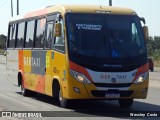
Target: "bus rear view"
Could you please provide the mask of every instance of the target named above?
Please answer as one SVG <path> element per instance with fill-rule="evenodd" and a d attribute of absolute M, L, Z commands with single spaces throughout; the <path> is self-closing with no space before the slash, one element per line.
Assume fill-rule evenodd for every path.
<path fill-rule="evenodd" d="M 73 84 L 74 88 L 74 92 L 72 93 L 73 99 L 76 92 L 82 94 L 78 96 L 81 98 L 94 99 L 106 99 L 113 100 L 117 99 L 121 107 L 129 107 L 133 104 L 133 99 L 145 99 L 147 96 L 149 76 L 147 60 L 147 52 L 145 42 L 145 35 L 147 31 L 143 32 L 143 28 L 141 25 L 141 19 L 135 13 L 129 14 L 114 14 L 110 11 L 98 11 L 95 13 L 67 13 L 66 16 L 67 38 L 68 42 L 69 70 L 70 74 L 69 79 L 73 79 L 83 83 L 85 90 L 81 87 L 77 83 Z M 86 91 L 87 96 L 81 91 Z"/>

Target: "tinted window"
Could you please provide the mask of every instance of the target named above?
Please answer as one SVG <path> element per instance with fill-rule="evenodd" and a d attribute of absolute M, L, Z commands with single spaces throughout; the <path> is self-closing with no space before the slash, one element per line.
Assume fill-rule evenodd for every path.
<path fill-rule="evenodd" d="M 44 17 L 43 19 L 39 19 L 37 22 L 37 28 L 36 35 L 35 44 L 35 48 L 43 48 L 44 39 L 45 35 L 45 32 L 46 20 Z"/>
<path fill-rule="evenodd" d="M 147 54 L 142 28 L 139 17 L 135 15 L 123 15 L 101 14 L 94 14 L 66 13 L 66 24 L 67 28 L 66 29 L 68 41 L 68 47 L 69 59 L 74 62 L 83 66 L 89 69 L 97 71 L 111 71 L 115 72 L 122 71 L 130 71 L 135 69 L 147 63 Z"/>
<path fill-rule="evenodd" d="M 139 56 L 146 53 L 145 45 L 143 37 L 143 32 L 141 31 L 141 27 L 139 19 L 137 16 L 121 15 L 112 15 L 92 14 L 67 14 L 67 25 L 69 44 L 69 48 L 72 52 L 93 57 L 96 55 L 96 57 L 103 58 L 128 58 L 128 57 L 132 58 L 136 56 Z"/>
<path fill-rule="evenodd" d="M 16 48 L 23 48 L 24 40 L 25 24 L 25 22 L 21 22 L 23 23 L 19 23 L 18 26 L 18 32 L 16 44 Z"/>
<path fill-rule="evenodd" d="M 12 24 L 11 26 L 10 24 L 10 28 L 9 31 L 10 29 L 9 34 L 9 42 L 8 47 L 10 48 L 14 48 L 15 47 L 15 43 L 16 31 L 17 27 L 16 29 L 16 24 Z"/>
<path fill-rule="evenodd" d="M 63 25 L 63 21 L 62 18 L 60 22 L 61 26 L 61 36 L 59 37 L 55 37 L 55 40 L 53 44 L 53 48 L 59 51 L 64 52 L 65 50 L 65 48 L 64 43 L 65 45 L 64 40 L 64 33 L 63 28 L 64 30 Z"/>
<path fill-rule="evenodd" d="M 29 21 L 27 24 L 27 30 L 26 35 L 25 48 L 32 48 L 33 45 L 34 35 L 35 21 Z"/>
<path fill-rule="evenodd" d="M 53 31 L 54 21 L 50 22 L 48 22 L 47 25 L 47 37 L 46 35 L 47 39 L 46 37 L 46 43 L 45 48 L 50 48 L 51 46 L 53 35 Z"/>

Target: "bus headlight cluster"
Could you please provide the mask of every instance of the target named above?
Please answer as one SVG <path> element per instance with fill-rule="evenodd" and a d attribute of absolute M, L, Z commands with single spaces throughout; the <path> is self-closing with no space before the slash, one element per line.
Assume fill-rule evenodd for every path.
<path fill-rule="evenodd" d="M 90 84 L 92 82 L 83 74 L 70 69 L 70 73 L 72 77 L 73 76 L 77 81 L 87 84 Z"/>
<path fill-rule="evenodd" d="M 134 81 L 135 84 L 139 84 L 145 81 L 147 78 L 149 74 L 149 72 L 146 72 L 142 74 Z"/>

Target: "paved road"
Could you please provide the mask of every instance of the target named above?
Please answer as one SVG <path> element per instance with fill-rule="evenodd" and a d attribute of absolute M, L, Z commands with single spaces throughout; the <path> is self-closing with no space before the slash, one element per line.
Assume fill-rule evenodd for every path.
<path fill-rule="evenodd" d="M 160 68 L 155 67 L 154 70 L 154 72 L 150 72 L 150 84 L 149 84 L 151 88 L 159 89 L 160 91 Z"/>
<path fill-rule="evenodd" d="M 154 87 L 154 85 L 150 82 L 152 85 L 149 90 L 148 98 L 144 100 L 135 100 L 135 101 L 131 109 L 126 110 L 120 108 L 117 101 L 83 101 L 79 102 L 79 101 L 74 102 L 74 105 L 70 108 L 72 109 L 65 109 L 58 107 L 57 102 L 56 102 L 50 97 L 39 94 L 35 97 L 23 97 L 20 92 L 20 88 L 17 87 L 13 85 L 8 81 L 6 80 L 5 71 L 5 64 L 1 64 L 4 62 L 1 62 L 0 65 L 0 111 L 60 111 L 58 112 L 54 112 L 50 114 L 57 114 L 61 117 L 55 118 L 61 120 L 66 119 L 72 120 L 76 120 L 75 119 L 75 117 L 71 117 L 71 116 L 79 116 L 78 118 L 76 117 L 76 119 L 80 119 L 89 120 L 93 119 L 96 120 L 106 120 L 106 119 L 103 114 L 102 114 L 98 111 L 105 111 L 103 110 L 111 111 L 115 111 L 119 113 L 126 111 L 134 112 L 137 111 L 146 111 L 150 112 L 155 111 L 160 111 L 160 101 L 159 103 L 160 97 L 160 90 L 158 87 Z M 120 117 L 115 117 L 115 112 L 110 112 L 105 114 L 105 116 L 108 116 L 108 119 L 116 120 L 122 118 Z M 36 119 L 30 118 L 7 118 L 9 119 L 0 118 L 0 120 L 2 119 L 7 120 L 34 120 Z M 39 120 L 46 119 L 44 120 L 54 119 L 53 118 L 46 118 L 39 118 L 35 120 Z M 151 73 L 151 76 L 155 76 L 154 74 L 158 75 L 156 74 L 159 72 L 155 72 Z M 156 81 L 156 85 L 159 81 L 154 79 L 149 81 Z M 0 56 L 0 62 L 3 58 L 3 60 L 5 59 Z M 70 117 L 66 117 L 66 118 L 60 116 L 70 116 Z M 124 119 L 134 119 L 129 117 Z M 83 115 L 83 119 L 79 117 Z M 89 112 L 91 111 L 95 110 L 94 111 L 96 112 Z M 153 119 L 157 119 L 159 118 L 155 118 Z M 152 118 L 147 118 L 150 119 Z"/>

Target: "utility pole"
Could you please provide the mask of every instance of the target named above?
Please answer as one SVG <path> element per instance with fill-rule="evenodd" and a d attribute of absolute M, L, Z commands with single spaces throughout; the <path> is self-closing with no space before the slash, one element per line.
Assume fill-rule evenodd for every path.
<path fill-rule="evenodd" d="M 13 1 L 11 0 L 11 17 L 13 17 Z"/>
<path fill-rule="evenodd" d="M 17 15 L 19 15 L 19 0 L 17 0 Z"/>
<path fill-rule="evenodd" d="M 109 6 L 112 6 L 112 0 L 109 0 Z"/>

